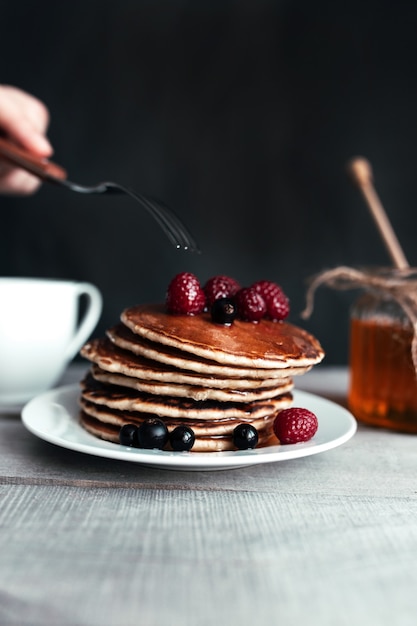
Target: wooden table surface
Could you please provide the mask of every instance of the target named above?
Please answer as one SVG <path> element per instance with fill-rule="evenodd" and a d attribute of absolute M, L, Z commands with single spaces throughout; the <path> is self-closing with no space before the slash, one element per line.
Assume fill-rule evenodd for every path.
<path fill-rule="evenodd" d="M 151 469 L 132 463 L 99 458 L 63 449 L 36 438 L 24 428 L 18 415 L 1 414 L 0 425 L 0 625 L 159 626 L 246 626 L 299 625 L 328 626 L 416 626 L 417 614 L 417 437 L 360 427 L 355 437 L 339 448 L 302 459 L 216 472 L 186 472 Z M 347 384 L 346 369 L 319 367 L 297 381 L 297 387 L 344 401 Z M 71 368 L 66 381 L 79 378 L 79 368 Z"/>

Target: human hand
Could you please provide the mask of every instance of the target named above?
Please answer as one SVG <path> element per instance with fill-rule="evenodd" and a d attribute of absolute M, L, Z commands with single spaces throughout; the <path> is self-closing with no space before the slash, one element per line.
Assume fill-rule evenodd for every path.
<path fill-rule="evenodd" d="M 0 85 L 0 133 L 17 144 L 41 157 L 50 157 L 53 151 L 51 146 L 45 135 L 49 122 L 49 113 L 47 107 L 39 100 L 33 96 L 15 87 L 6 85 Z M 0 160 L 0 193 L 8 194 L 27 195 L 34 193 L 40 185 L 41 181 L 27 172 Z"/>

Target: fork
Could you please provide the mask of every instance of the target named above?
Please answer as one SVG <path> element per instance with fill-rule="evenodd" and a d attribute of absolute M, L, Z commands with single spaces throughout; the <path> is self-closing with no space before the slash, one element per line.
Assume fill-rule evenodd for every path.
<path fill-rule="evenodd" d="M 177 248 L 196 252 L 200 252 L 198 245 L 193 237 L 185 226 L 172 210 L 159 201 L 141 194 L 117 183 L 108 181 L 89 186 L 81 185 L 67 180 L 67 173 L 65 169 L 53 162 L 38 156 L 14 144 L 3 137 L 0 137 L 0 159 L 22 168 L 44 181 L 62 186 L 72 191 L 85 194 L 125 194 L 139 202 L 143 208 L 149 212 L 163 230 L 172 244 Z"/>

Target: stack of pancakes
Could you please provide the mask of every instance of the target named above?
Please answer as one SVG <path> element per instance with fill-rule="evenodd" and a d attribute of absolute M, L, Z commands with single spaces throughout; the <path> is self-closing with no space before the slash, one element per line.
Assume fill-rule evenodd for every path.
<path fill-rule="evenodd" d="M 119 430 L 126 423 L 139 425 L 145 420 L 156 416 L 164 421 L 170 433 L 178 424 L 191 427 L 195 435 L 194 452 L 233 450 L 233 430 L 239 423 L 250 423 L 258 430 L 259 445 L 266 445 L 272 441 L 272 424 L 278 411 L 292 404 L 293 377 L 306 372 L 323 358 L 324 353 L 318 341 L 303 329 L 285 322 L 276 322 L 264 319 L 257 324 L 236 320 L 229 326 L 212 323 L 209 313 L 192 316 L 168 314 L 163 305 L 142 305 L 127 309 L 122 313 L 120 323 L 107 331 L 107 337 L 91 340 L 82 349 L 81 354 L 93 364 L 82 384 L 81 399 L 81 423 L 90 433 L 118 444 Z"/>

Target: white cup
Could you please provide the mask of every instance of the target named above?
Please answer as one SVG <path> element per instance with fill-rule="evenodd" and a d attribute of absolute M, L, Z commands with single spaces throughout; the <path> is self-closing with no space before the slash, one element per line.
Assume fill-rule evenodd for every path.
<path fill-rule="evenodd" d="M 62 375 L 65 369 L 95 328 L 102 311 L 102 298 L 98 289 L 90 283 L 72 281 L 24 278 L 0 278 L 0 405 L 5 406 L 22 404 L 38 394 L 54 386 Z M 80 298 L 85 299 L 85 308 L 80 319 Z"/>

